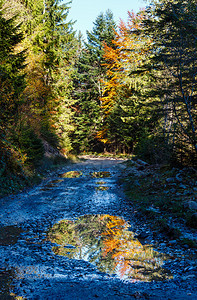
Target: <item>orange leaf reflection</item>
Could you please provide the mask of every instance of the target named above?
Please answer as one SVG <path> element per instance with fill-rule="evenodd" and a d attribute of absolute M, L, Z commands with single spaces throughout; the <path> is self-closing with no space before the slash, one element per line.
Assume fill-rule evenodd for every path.
<path fill-rule="evenodd" d="M 100 271 L 110 274 L 116 274 L 118 277 L 129 280 L 138 280 L 145 281 L 170 279 L 172 277 L 166 270 L 162 268 L 163 261 L 167 259 L 166 255 L 154 251 L 153 248 L 148 245 L 143 246 L 138 240 L 134 238 L 134 233 L 128 230 L 130 226 L 124 219 L 117 216 L 105 215 L 85 215 L 80 217 L 75 221 L 62 220 L 51 228 L 48 233 L 48 240 L 59 245 L 52 248 L 55 254 L 69 257 L 71 259 L 78 259 L 88 261 L 95 265 Z"/>

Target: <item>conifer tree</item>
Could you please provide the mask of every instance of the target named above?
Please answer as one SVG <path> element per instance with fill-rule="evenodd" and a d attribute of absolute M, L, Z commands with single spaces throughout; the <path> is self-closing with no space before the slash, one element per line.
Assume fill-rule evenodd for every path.
<path fill-rule="evenodd" d="M 24 67 L 25 55 L 25 51 L 15 51 L 17 45 L 22 41 L 23 37 L 22 33 L 20 30 L 20 25 L 16 26 L 15 23 L 16 18 L 14 17 L 6 19 L 3 14 L 2 5 L 0 8 L 0 88 L 0 126 L 1 130 L 5 131 L 8 125 L 15 121 L 19 113 L 18 109 L 21 102 L 20 94 L 25 89 L 24 73 L 23 71 Z"/>
<path fill-rule="evenodd" d="M 144 24 L 145 34 L 150 36 L 154 41 L 154 55 L 152 61 L 155 69 L 157 69 L 162 76 L 162 80 L 158 79 L 158 84 L 154 92 L 161 97 L 163 103 L 164 125 L 164 131 L 167 141 L 173 145 L 174 150 L 181 160 L 183 155 L 186 159 L 189 155 L 192 161 L 197 154 L 197 119 L 196 108 L 197 86 L 196 76 L 197 70 L 197 12 L 196 1 L 192 0 L 186 1 L 175 1 L 161 0 L 159 1 L 154 1 L 151 6 L 147 9 L 147 18 Z"/>
<path fill-rule="evenodd" d="M 71 77 L 76 54 L 77 42 L 72 26 L 72 22 L 67 20 L 70 6 L 70 2 L 62 5 L 61 0 L 20 0 L 9 0 L 12 2 L 4 4 L 7 14 L 14 14 L 15 10 L 18 14 L 17 20 L 23 22 L 22 27 L 25 38 L 20 47 L 27 49 L 28 54 L 26 61 L 26 88 L 23 94 L 24 99 L 26 99 L 26 103 L 21 108 L 21 115 L 18 124 L 16 128 L 17 136 L 19 136 L 21 131 L 30 126 L 38 136 L 53 145 L 67 152 L 71 149 L 71 143 L 69 137 L 70 132 L 74 129 L 71 123 L 72 109 L 71 109 L 73 102 L 70 95 L 72 90 L 72 81 Z"/>
<path fill-rule="evenodd" d="M 75 99 L 77 100 L 76 107 L 75 121 L 77 129 L 75 130 L 74 141 L 75 145 L 78 151 L 87 150 L 100 151 L 103 147 L 96 137 L 96 133 L 99 129 L 102 122 L 101 105 L 100 99 L 103 94 L 103 81 L 107 72 L 103 65 L 104 43 L 110 46 L 114 36 L 114 30 L 116 26 L 114 21 L 112 12 L 108 10 L 105 14 L 103 13 L 99 14 L 94 23 L 93 29 L 91 32 L 87 31 L 87 41 L 82 50 L 79 58 L 77 75 L 75 78 Z"/>
<path fill-rule="evenodd" d="M 146 121 L 150 114 L 147 108 L 147 100 L 145 99 L 145 95 L 148 83 L 148 76 L 144 72 L 140 70 L 144 62 L 148 59 L 147 55 L 150 49 L 151 43 L 150 39 L 139 34 L 138 31 L 142 25 L 142 21 L 144 17 L 143 11 L 136 15 L 133 13 L 128 12 L 128 19 L 127 23 L 121 22 L 118 29 L 115 38 L 112 42 L 112 46 L 105 45 L 104 50 L 104 65 L 107 69 L 106 78 L 104 84 L 104 90 L 103 97 L 101 98 L 104 121 L 101 130 L 97 132 L 97 137 L 106 144 L 106 148 L 111 151 L 126 152 L 132 151 L 140 136 L 147 126 Z"/>
<path fill-rule="evenodd" d="M 20 108 L 22 101 L 21 94 L 25 88 L 24 67 L 25 57 L 26 53 L 17 49 L 18 44 L 20 44 L 23 38 L 20 27 L 20 25 L 16 25 L 16 18 L 12 17 L 7 19 L 4 15 L 4 11 L 2 8 L 3 2 L 0 0 L 0 190 L 2 190 L 2 183 L 5 187 L 5 176 L 8 175 L 8 185 L 5 189 L 11 190 L 10 173 L 19 172 L 20 167 L 17 159 L 22 158 L 20 154 L 16 152 L 13 144 L 10 140 L 10 136 L 14 133 L 16 123 L 20 113 Z"/>

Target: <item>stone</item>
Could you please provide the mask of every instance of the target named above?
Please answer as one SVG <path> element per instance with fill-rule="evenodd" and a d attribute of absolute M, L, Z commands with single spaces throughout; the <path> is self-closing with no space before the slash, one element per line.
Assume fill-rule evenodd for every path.
<path fill-rule="evenodd" d="M 181 183 L 179 186 L 179 188 L 186 189 L 187 187 Z"/>
<path fill-rule="evenodd" d="M 172 240 L 168 242 L 170 243 L 169 244 L 173 245 L 177 243 L 177 241 L 176 240 Z"/>
<path fill-rule="evenodd" d="M 188 280 L 195 278 L 197 277 L 193 274 L 190 275 L 186 276 L 185 276 L 181 279 L 185 281 Z"/>
<path fill-rule="evenodd" d="M 178 174 L 176 175 L 176 179 L 178 182 L 182 182 L 183 180 L 181 176 L 179 175 L 181 174 Z"/>
<path fill-rule="evenodd" d="M 195 201 L 189 201 L 188 203 L 188 207 L 192 210 L 197 210 L 197 202 Z"/>
<path fill-rule="evenodd" d="M 134 183 L 135 186 L 141 186 L 141 185 L 138 180 L 135 180 Z"/>
<path fill-rule="evenodd" d="M 166 178 L 166 182 L 169 183 L 174 183 L 175 179 L 174 181 L 174 178 L 170 177 L 172 178 Z"/>
<path fill-rule="evenodd" d="M 137 236 L 137 238 L 142 239 L 144 239 L 148 237 L 148 233 L 146 232 L 142 232 L 138 234 L 140 235 Z"/>
<path fill-rule="evenodd" d="M 140 160 L 142 159 L 137 159 L 137 163 L 142 164 L 140 165 L 148 166 L 148 163 L 144 161 Z"/>

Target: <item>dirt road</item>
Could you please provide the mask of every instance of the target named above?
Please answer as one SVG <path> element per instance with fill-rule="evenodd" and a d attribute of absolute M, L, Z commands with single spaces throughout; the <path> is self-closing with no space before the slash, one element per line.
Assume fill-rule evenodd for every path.
<path fill-rule="evenodd" d="M 124 162 L 120 160 L 104 159 L 90 159 L 64 167 L 56 174 L 44 181 L 39 185 L 28 191 L 0 199 L 0 299 L 39 299 L 46 300 L 93 299 L 97 298 L 102 299 L 197 299 L 196 266 L 194 260 L 195 250 L 189 249 L 181 249 L 172 243 L 166 253 L 162 251 L 162 241 L 152 236 L 148 227 L 135 218 L 135 211 L 125 197 L 121 186 L 118 181 L 125 166 Z M 147 237 L 146 241 L 139 241 L 136 236 L 142 231 L 146 232 Z"/>

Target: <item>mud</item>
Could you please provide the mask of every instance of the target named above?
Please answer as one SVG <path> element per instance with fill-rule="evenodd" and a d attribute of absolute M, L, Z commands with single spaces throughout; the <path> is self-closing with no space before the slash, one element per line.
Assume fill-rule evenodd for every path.
<path fill-rule="evenodd" d="M 0 299 L 56 299 L 60 300 L 77 299 L 197 299 L 196 266 L 196 249 L 184 249 L 172 241 L 167 243 L 164 236 L 159 235 L 154 237 L 148 226 L 135 217 L 135 211 L 126 199 L 119 181 L 121 177 L 121 172 L 125 167 L 123 161 L 108 159 L 92 159 L 64 167 L 56 174 L 44 181 L 38 186 L 26 192 L 0 199 Z M 103 223 L 102 230 L 98 231 L 98 221 Z M 64 224 L 60 231 L 54 231 L 60 226 L 57 224 Z M 141 250 L 147 249 L 147 257 Z M 157 269 L 160 275 L 155 276 Z M 148 270 L 143 266 L 148 265 Z M 138 263 L 143 260 L 143 264 Z M 93 218 L 97 223 L 93 222 Z"/>

